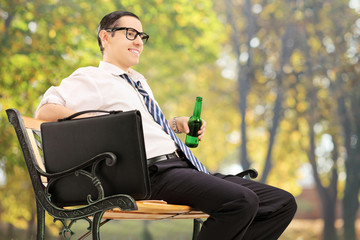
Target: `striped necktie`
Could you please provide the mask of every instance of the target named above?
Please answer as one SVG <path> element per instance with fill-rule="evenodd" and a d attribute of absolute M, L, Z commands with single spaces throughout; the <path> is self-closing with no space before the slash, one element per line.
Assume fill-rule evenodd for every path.
<path fill-rule="evenodd" d="M 142 96 L 144 100 L 146 106 L 156 122 L 163 128 L 165 132 L 171 136 L 171 137 L 182 151 L 186 157 L 192 164 L 196 169 L 202 172 L 209 173 L 206 169 L 193 154 L 190 150 L 176 135 L 169 125 L 164 115 L 157 104 L 155 102 L 149 95 L 142 86 L 141 82 L 139 81 L 135 83 L 127 74 L 123 74 L 119 76 L 127 80 Z"/>

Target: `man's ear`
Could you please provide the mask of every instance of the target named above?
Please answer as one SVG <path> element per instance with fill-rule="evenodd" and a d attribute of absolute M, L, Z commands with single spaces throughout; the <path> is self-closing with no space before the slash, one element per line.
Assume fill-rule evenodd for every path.
<path fill-rule="evenodd" d="M 101 30 L 99 34 L 99 36 L 101 40 L 103 48 L 105 48 L 105 47 L 108 43 L 109 39 L 109 35 L 107 31 L 103 30 Z"/>

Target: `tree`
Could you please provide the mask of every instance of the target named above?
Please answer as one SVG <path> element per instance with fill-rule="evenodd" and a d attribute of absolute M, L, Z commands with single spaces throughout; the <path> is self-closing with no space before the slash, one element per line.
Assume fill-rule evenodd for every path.
<path fill-rule="evenodd" d="M 274 86 L 271 90 L 277 95 L 273 103 L 271 124 L 268 129 L 269 135 L 268 145 L 264 161 L 264 165 L 260 182 L 266 182 L 273 165 L 272 160 L 272 153 L 275 142 L 277 132 L 282 118 L 285 90 L 283 82 L 285 77 L 284 67 L 287 65 L 295 48 L 296 36 L 296 25 L 290 21 L 283 23 L 283 15 L 279 19 L 275 14 L 269 13 L 264 13 L 264 16 L 260 16 L 261 9 L 268 7 L 273 9 L 274 4 L 253 4 L 250 0 L 246 0 L 241 6 L 237 1 L 225 0 L 227 18 L 232 31 L 231 36 L 231 41 L 235 54 L 239 95 L 239 109 L 241 117 L 241 140 L 240 161 L 245 169 L 249 167 L 252 161 L 248 158 L 247 147 L 248 143 L 247 132 L 246 114 L 252 106 L 248 106 L 248 96 L 251 91 L 250 87 L 256 87 L 256 79 L 261 74 L 266 64 L 273 65 L 268 58 L 272 56 L 272 50 L 261 48 L 257 50 L 256 41 L 263 40 L 267 40 L 259 37 L 265 33 L 269 36 L 282 36 L 280 37 L 274 37 L 282 43 L 276 47 L 276 51 L 281 53 L 278 60 L 279 64 L 274 67 L 276 72 L 274 82 Z M 242 15 L 234 14 L 238 9 L 242 9 Z M 287 12 L 286 19 L 291 19 L 291 12 Z M 240 62 L 244 55 L 246 56 L 243 63 Z M 267 18 L 267 23 L 264 22 L 262 18 Z M 272 27 L 276 24 L 277 28 Z M 260 53 L 263 56 L 261 60 Z M 272 81 L 272 78 L 266 81 Z"/>
<path fill-rule="evenodd" d="M 310 27 L 303 31 L 307 33 L 307 43 L 311 43 L 311 53 L 307 55 L 307 62 L 314 64 L 314 54 L 317 53 L 316 64 L 319 65 L 317 74 L 312 78 L 314 82 L 319 79 L 323 79 L 323 84 L 319 84 L 319 89 L 317 93 L 311 95 L 321 97 L 324 102 L 320 104 L 326 108 L 322 112 L 326 113 L 320 117 L 326 120 L 332 127 L 328 129 L 332 137 L 334 147 L 332 160 L 334 161 L 332 171 L 332 178 L 325 193 L 323 187 L 319 187 L 319 192 L 324 204 L 324 214 L 329 216 L 325 220 L 324 239 L 336 239 L 335 235 L 329 228 L 329 218 L 335 219 L 333 212 L 334 210 L 329 211 L 330 208 L 334 209 L 337 190 L 336 184 L 338 172 L 338 165 L 337 160 L 343 158 L 339 153 L 340 144 L 345 147 L 347 155 L 345 159 L 346 180 L 343 201 L 344 239 L 356 239 L 355 228 L 355 224 L 358 207 L 358 200 L 360 179 L 358 175 L 359 166 L 358 163 L 360 158 L 355 146 L 351 146 L 351 139 L 359 134 L 359 123 L 357 113 L 359 109 L 358 95 L 357 92 L 359 84 L 358 75 L 359 70 L 353 57 L 349 56 L 349 52 L 358 41 L 353 42 L 355 30 L 353 24 L 358 17 L 345 1 L 336 1 L 318 2 L 314 1 L 311 5 L 305 6 L 315 10 L 311 18 L 307 18 L 308 24 L 315 24 L 320 21 L 319 28 L 314 29 L 313 33 L 309 34 Z M 337 12 L 343 12 L 346 14 L 340 16 Z M 330 100 L 330 96 L 334 96 L 333 100 Z M 329 26 L 322 29 L 320 26 Z M 322 48 L 319 48 L 319 43 L 321 43 Z"/>
<path fill-rule="evenodd" d="M 333 90 L 337 96 L 337 103 L 340 125 L 341 125 L 344 144 L 347 154 L 345 162 L 346 174 L 347 177 L 344 191 L 343 204 L 344 239 L 357 239 L 356 234 L 355 222 L 356 222 L 359 205 L 359 198 L 360 178 L 359 174 L 360 168 L 360 148 L 358 139 L 360 135 L 360 118 L 359 114 L 360 108 L 360 101 L 359 92 L 360 88 L 359 75 L 360 69 L 353 65 L 352 67 L 341 70 L 336 75 L 336 81 L 334 84 Z M 339 86 L 341 90 L 338 92 Z M 347 83 L 347 77 L 349 78 Z"/>
<path fill-rule="evenodd" d="M 344 168 L 341 164 L 344 154 L 342 149 L 347 148 L 346 165 L 346 183 L 343 208 L 344 212 L 345 239 L 355 239 L 354 223 L 358 206 L 358 190 L 360 182 L 355 174 L 358 170 L 358 154 L 356 150 L 358 134 L 358 115 L 352 114 L 358 112 L 358 96 L 355 92 L 358 85 L 358 40 L 356 32 L 358 31 L 358 16 L 346 1 L 337 0 L 317 1 L 234 1 L 228 0 L 223 8 L 218 11 L 227 15 L 228 23 L 231 30 L 229 38 L 233 47 L 233 57 L 237 67 L 240 90 L 240 106 L 239 110 L 242 120 L 241 161 L 245 167 L 249 164 L 257 168 L 263 164 L 261 181 L 285 185 L 282 173 L 285 169 L 295 176 L 297 167 L 306 160 L 310 162 L 317 189 L 322 200 L 325 225 L 324 224 L 323 239 L 336 239 L 335 223 L 335 204 L 338 197 L 338 176 Z M 323 148 L 324 138 L 333 147 L 319 156 L 319 149 Z M 271 169 L 275 167 L 276 171 L 271 175 Z M 263 149 L 267 143 L 267 150 Z"/>

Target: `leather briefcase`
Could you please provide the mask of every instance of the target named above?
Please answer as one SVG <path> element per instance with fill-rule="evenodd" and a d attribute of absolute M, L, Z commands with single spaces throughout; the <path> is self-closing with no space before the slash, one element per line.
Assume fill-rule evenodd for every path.
<path fill-rule="evenodd" d="M 148 173 L 141 117 L 140 112 L 135 110 L 126 112 L 116 111 L 109 112 L 105 111 L 107 115 L 73 119 L 75 117 L 82 114 L 90 112 L 99 112 L 95 110 L 93 111 L 86 111 L 75 114 L 67 118 L 58 120 L 58 122 L 48 122 L 41 125 L 42 144 L 46 171 L 50 173 L 55 173 L 69 169 L 79 165 L 101 153 L 107 152 L 111 152 L 115 154 L 117 158 L 115 165 L 111 166 L 106 165 L 104 161 L 100 162 L 97 169 L 97 175 L 104 190 L 105 197 L 116 194 L 126 194 L 130 195 L 137 200 L 150 198 L 150 185 Z M 89 194 L 92 200 L 98 199 L 98 191 L 90 178 L 80 174 L 76 177 L 74 174 L 62 178 L 49 185 L 48 191 L 51 195 L 51 199 L 57 206 L 69 206 L 87 204 Z"/>

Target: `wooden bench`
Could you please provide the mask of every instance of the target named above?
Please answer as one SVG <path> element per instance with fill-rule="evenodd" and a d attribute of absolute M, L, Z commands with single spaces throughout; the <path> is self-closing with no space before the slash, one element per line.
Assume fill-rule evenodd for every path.
<path fill-rule="evenodd" d="M 45 171 L 44 163 L 42 159 L 40 125 L 44 122 L 36 119 L 23 116 L 15 109 L 6 110 L 9 121 L 13 126 L 22 150 L 31 180 L 36 199 L 37 215 L 37 240 L 44 239 L 45 231 L 45 211 L 49 213 L 54 219 L 54 221 L 59 221 L 63 224 L 63 228 L 60 233 L 64 239 L 69 239 L 73 233 L 70 228 L 76 220 L 84 219 L 89 222 L 89 229 L 91 230 L 79 239 L 83 239 L 92 233 L 92 239 L 100 239 L 100 235 L 99 230 L 102 225 L 111 220 L 118 219 L 152 220 L 169 219 L 194 219 L 193 235 L 193 239 L 196 239 L 201 227 L 202 219 L 209 216 L 202 212 L 188 206 L 168 204 L 163 201 L 155 200 L 135 201 L 130 195 L 121 194 L 105 197 L 99 200 L 84 206 L 78 206 L 61 208 L 52 203 L 49 197 L 46 186 L 46 179 L 56 178 L 73 174 L 80 170 L 83 170 L 89 166 L 110 157 L 107 153 L 98 156 L 77 167 L 58 173 L 50 174 Z M 241 177 L 248 175 L 252 178 L 257 178 L 257 173 L 254 169 L 249 169 L 237 175 Z"/>

